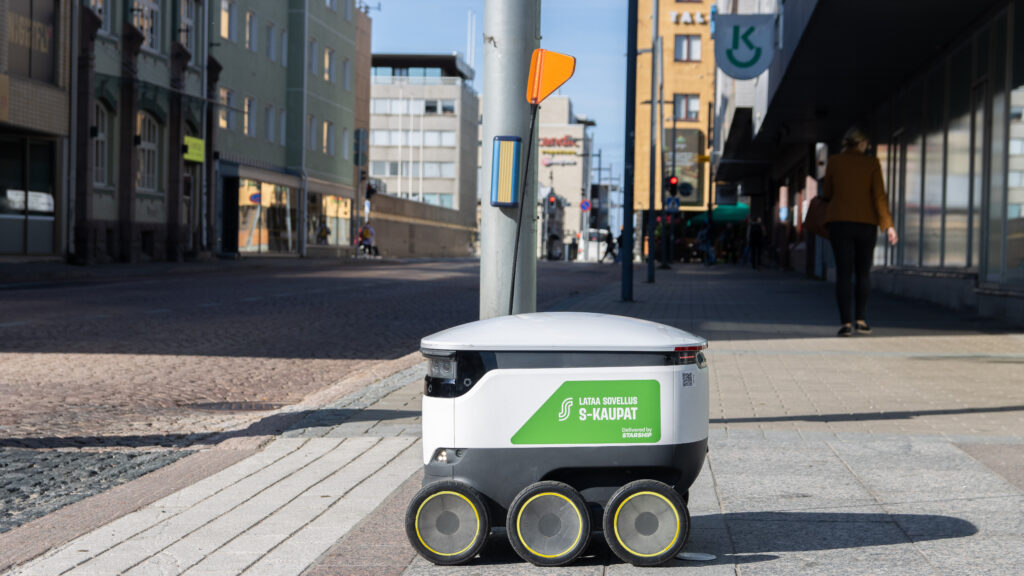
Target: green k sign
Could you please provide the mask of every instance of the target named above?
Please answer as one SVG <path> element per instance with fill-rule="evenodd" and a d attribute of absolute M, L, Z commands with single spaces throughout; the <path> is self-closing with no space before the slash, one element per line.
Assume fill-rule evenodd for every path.
<path fill-rule="evenodd" d="M 656 443 L 660 438 L 660 386 L 657 380 L 610 380 L 606 381 L 566 381 L 511 438 L 512 444 L 521 445 L 579 444 L 619 444 Z"/>
<path fill-rule="evenodd" d="M 755 14 L 753 15 L 716 15 L 715 52 L 717 65 L 728 76 L 738 79 L 752 79 L 767 69 L 774 57 L 775 47 L 775 14 Z"/>

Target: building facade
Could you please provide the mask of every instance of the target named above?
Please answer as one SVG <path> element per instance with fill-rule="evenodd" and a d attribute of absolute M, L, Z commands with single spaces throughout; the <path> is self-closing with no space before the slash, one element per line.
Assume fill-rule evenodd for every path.
<path fill-rule="evenodd" d="M 878 239 L 873 278 L 875 286 L 903 295 L 931 300 L 956 309 L 1024 321 L 1024 108 L 1024 2 L 1002 0 L 941 5 L 929 2 L 868 2 L 855 5 L 837 0 L 801 3 L 723 2 L 721 11 L 777 13 L 781 23 L 777 52 L 768 70 L 748 87 L 740 106 L 719 105 L 723 119 L 720 158 L 715 180 L 748 183 L 750 191 L 762 199 L 762 214 L 779 229 L 777 246 L 786 246 L 791 265 L 821 277 L 830 277 L 831 260 L 827 244 L 802 232 L 803 207 L 815 193 L 829 154 L 838 152 L 841 136 L 852 125 L 860 125 L 872 138 L 871 152 L 879 159 L 900 242 L 894 248 Z"/>
<path fill-rule="evenodd" d="M 160 260 L 178 261 L 208 248 L 210 195 L 207 184 L 208 165 L 206 101 L 209 64 L 204 46 L 206 4 L 195 0 L 92 0 L 75 5 L 79 40 L 76 53 L 77 90 L 72 110 L 75 132 L 74 222 L 73 245 L 69 251 L 76 262 Z"/>
<path fill-rule="evenodd" d="M 382 254 L 401 256 L 469 256 L 472 252 L 476 228 L 477 182 L 478 98 L 470 83 L 474 72 L 455 54 L 374 54 L 372 60 L 369 147 L 369 177 L 382 183 L 386 192 L 372 199 L 370 216 Z"/>
<path fill-rule="evenodd" d="M 0 4 L 0 255 L 60 256 L 66 250 L 70 219 L 67 195 L 69 172 L 67 161 L 69 150 L 71 86 L 71 11 L 69 3 L 52 0 L 27 0 Z"/>
<path fill-rule="evenodd" d="M 216 141 L 218 203 L 217 220 L 218 249 L 221 253 L 314 255 L 319 251 L 350 246 L 352 211 L 358 185 L 353 146 L 356 123 L 357 37 L 358 20 L 369 19 L 356 8 L 354 0 L 325 0 L 321 2 L 257 0 L 222 0 L 213 19 L 216 40 L 213 55 L 223 67 L 217 88 Z"/>
<path fill-rule="evenodd" d="M 579 247 L 585 242 L 583 236 L 588 230 L 588 218 L 581 209 L 581 202 L 590 198 L 589 192 L 591 181 L 591 156 L 593 149 L 593 137 L 586 129 L 594 125 L 587 117 L 574 114 L 571 100 L 564 96 L 551 96 L 543 102 L 538 113 L 537 142 L 537 173 L 540 186 L 551 189 L 563 201 L 561 207 L 561 224 L 556 231 L 549 228 L 547 238 L 540 238 L 538 244 L 544 256 L 549 258 L 564 254 L 564 246 L 575 241 Z M 545 205 L 541 210 L 550 210 Z"/>
<path fill-rule="evenodd" d="M 710 176 L 706 163 L 699 162 L 698 156 L 707 155 L 709 116 L 715 97 L 715 72 L 714 49 L 711 34 L 711 14 L 714 0 L 684 0 L 658 2 L 658 33 L 661 38 L 661 86 L 652 98 L 652 22 L 653 0 L 640 0 L 638 10 L 637 49 L 649 52 L 638 57 L 637 66 L 634 180 L 634 210 L 641 211 L 650 209 L 650 196 L 652 144 L 652 113 L 657 116 L 653 124 L 660 127 L 654 135 L 654 210 L 662 210 L 663 180 L 674 173 L 680 180 L 679 208 L 684 212 L 704 211 L 708 209 Z M 661 105 L 651 106 L 652 101 Z"/>

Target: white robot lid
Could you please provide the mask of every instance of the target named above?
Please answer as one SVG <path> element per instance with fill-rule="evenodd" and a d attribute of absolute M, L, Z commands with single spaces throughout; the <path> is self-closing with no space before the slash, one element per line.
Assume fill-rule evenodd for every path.
<path fill-rule="evenodd" d="M 680 347 L 706 346 L 706 339 L 667 325 L 623 316 L 592 313 L 562 312 L 546 312 L 497 317 L 464 324 L 424 337 L 421 341 L 421 349 L 441 351 L 475 350 L 488 351 L 645 351 L 670 352 Z"/>

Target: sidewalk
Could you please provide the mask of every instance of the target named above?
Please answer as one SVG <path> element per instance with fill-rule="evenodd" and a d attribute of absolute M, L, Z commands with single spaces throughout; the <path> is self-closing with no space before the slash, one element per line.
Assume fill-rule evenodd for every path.
<path fill-rule="evenodd" d="M 989 321 L 964 317 L 924 304 L 872 294 L 870 317 L 874 335 L 837 339 L 832 286 L 789 274 L 720 267 L 677 266 L 646 285 L 638 265 L 632 304 L 619 302 L 619 285 L 604 286 L 561 305 L 560 309 L 630 315 L 674 325 L 711 339 L 711 453 L 691 493 L 692 532 L 687 550 L 716 554 L 713 563 L 674 562 L 658 573 L 761 574 L 1016 574 L 1024 571 L 1024 332 Z M 15 553 L 6 544 L 34 533 L 41 556 L 21 564 L 7 574 L 604 574 L 637 574 L 596 543 L 585 558 L 569 567 L 543 570 L 524 563 L 497 537 L 471 566 L 438 568 L 417 557 L 404 538 L 404 507 L 418 487 L 421 469 L 418 410 L 423 367 L 413 357 L 357 392 L 304 409 L 272 415 L 265 435 L 230 439 L 119 488 L 26 525 L 0 536 L 0 557 Z M 92 522 L 82 514 L 117 504 L 124 510 Z M 44 528 L 76 519 L 78 528 L 55 535 Z"/>

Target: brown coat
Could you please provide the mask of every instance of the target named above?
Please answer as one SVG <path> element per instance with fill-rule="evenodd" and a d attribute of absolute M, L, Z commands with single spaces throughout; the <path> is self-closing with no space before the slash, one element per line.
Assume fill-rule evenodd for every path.
<path fill-rule="evenodd" d="M 863 154 L 855 150 L 847 150 L 829 158 L 824 181 L 823 197 L 828 202 L 825 223 L 837 221 L 867 223 L 875 225 L 884 230 L 893 226 L 893 221 L 889 210 L 884 188 L 880 163 L 877 158 Z"/>

